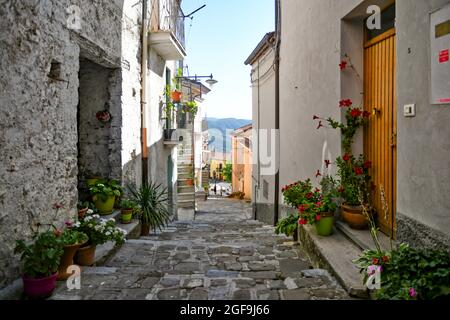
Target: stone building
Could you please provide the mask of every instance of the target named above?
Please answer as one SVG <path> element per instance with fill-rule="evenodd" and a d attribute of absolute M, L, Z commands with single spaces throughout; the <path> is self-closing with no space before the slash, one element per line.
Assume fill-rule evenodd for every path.
<path fill-rule="evenodd" d="M 232 144 L 231 156 L 232 160 L 232 193 L 243 193 L 243 198 L 247 200 L 252 200 L 253 196 L 252 171 L 253 164 L 252 155 L 252 124 L 249 124 L 237 129 L 231 134 Z"/>
<path fill-rule="evenodd" d="M 171 191 L 172 203 L 176 203 L 176 148 L 167 148 L 164 143 L 164 120 L 165 85 L 171 83 L 186 54 L 184 47 L 184 17 L 180 8 L 181 0 L 151 0 L 140 2 L 125 0 L 74 0 L 24 1 L 12 0 L 1 3 L 0 12 L 0 113 L 0 240 L 3 245 L 0 251 L 0 290 L 19 277 L 19 257 L 13 254 L 15 240 L 31 236 L 30 226 L 52 224 L 59 226 L 68 219 L 76 216 L 78 188 L 87 177 L 94 176 L 117 179 L 123 183 L 140 185 L 144 179 L 161 183 Z M 108 121 L 102 121 L 97 117 L 102 110 Z M 59 210 L 54 210 L 54 204 L 63 205 Z"/>
<path fill-rule="evenodd" d="M 419 247 L 450 247 L 450 201 L 447 195 L 450 190 L 449 104 L 450 99 L 448 50 L 450 46 L 449 33 L 450 2 L 446 0 L 382 0 L 372 1 L 352 0 L 334 1 L 289 0 L 278 1 L 277 32 L 272 43 L 268 34 L 246 62 L 252 65 L 254 128 L 269 128 L 279 129 L 279 171 L 273 175 L 275 197 L 269 201 L 257 197 L 257 217 L 269 222 L 285 216 L 288 210 L 282 203 L 281 187 L 302 179 L 314 178 L 317 171 L 325 172 L 325 160 L 333 160 L 343 154 L 340 131 L 325 128 L 317 129 L 319 123 L 312 120 L 314 116 L 344 120 L 344 111 L 339 108 L 339 101 L 349 99 L 372 115 L 367 126 L 355 139 L 352 152 L 357 155 L 364 152 L 374 164 L 371 173 L 374 184 L 374 204 L 378 214 L 378 223 L 384 234 Z M 385 190 L 387 214 L 381 200 L 381 186 Z M 347 69 L 339 70 L 340 61 L 347 61 Z M 380 26 L 373 25 L 376 17 L 380 17 Z M 267 106 L 267 111 L 258 112 L 262 106 Z M 336 173 L 336 167 L 332 165 L 330 173 Z M 255 178 L 260 180 L 257 170 Z M 267 91 L 260 91 L 264 85 Z M 264 114 L 258 121 L 258 114 Z"/>

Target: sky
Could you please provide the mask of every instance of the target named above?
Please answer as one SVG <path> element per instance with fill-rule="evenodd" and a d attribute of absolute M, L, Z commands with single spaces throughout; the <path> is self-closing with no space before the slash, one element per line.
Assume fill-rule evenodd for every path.
<path fill-rule="evenodd" d="M 194 14 L 194 19 L 185 19 L 185 31 L 187 55 L 185 62 L 191 76 L 196 74 L 200 76 L 212 74 L 218 82 L 206 97 L 204 104 L 207 110 L 207 117 L 251 119 L 252 113 L 251 109 L 252 103 L 250 80 L 251 67 L 244 65 L 244 62 L 266 33 L 274 30 L 275 0 L 183 0 L 182 5 L 183 10 L 186 15 L 205 4 L 205 8 Z"/>

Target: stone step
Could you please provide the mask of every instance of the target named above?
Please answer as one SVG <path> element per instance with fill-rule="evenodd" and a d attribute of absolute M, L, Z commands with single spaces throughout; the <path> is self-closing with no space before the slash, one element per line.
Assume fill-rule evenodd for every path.
<path fill-rule="evenodd" d="M 178 193 L 195 193 L 195 187 L 193 186 L 178 186 Z"/>
<path fill-rule="evenodd" d="M 189 179 L 192 183 L 192 179 L 183 178 L 179 178 L 178 181 L 178 187 L 188 186 L 192 186 L 194 185 L 189 185 L 188 183 Z"/>
<path fill-rule="evenodd" d="M 181 201 L 195 201 L 195 193 L 193 192 L 191 193 L 178 193 L 177 198 L 178 198 L 177 202 L 179 203 Z"/>
<path fill-rule="evenodd" d="M 178 170 L 178 174 L 192 173 L 193 171 L 193 166 L 188 166 L 184 165 L 180 167 L 179 165 Z"/>
<path fill-rule="evenodd" d="M 195 206 L 195 201 L 193 200 L 178 200 L 177 203 L 178 208 L 185 208 L 183 209 L 190 208 L 194 208 Z"/>
<path fill-rule="evenodd" d="M 356 259 L 361 255 L 362 250 L 358 247 L 336 228 L 331 236 L 327 237 L 320 237 L 313 226 L 306 225 L 299 228 L 299 242 L 303 247 L 316 267 L 324 268 L 331 272 L 349 294 L 351 296 L 365 299 L 369 298 L 367 287 L 363 283 L 363 276 L 353 262 Z"/>

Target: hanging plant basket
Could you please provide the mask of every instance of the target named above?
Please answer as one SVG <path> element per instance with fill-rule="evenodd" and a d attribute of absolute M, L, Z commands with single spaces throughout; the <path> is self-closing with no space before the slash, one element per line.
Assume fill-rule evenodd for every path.
<path fill-rule="evenodd" d="M 171 93 L 172 102 L 177 103 L 181 102 L 182 94 L 182 92 L 175 90 Z"/>

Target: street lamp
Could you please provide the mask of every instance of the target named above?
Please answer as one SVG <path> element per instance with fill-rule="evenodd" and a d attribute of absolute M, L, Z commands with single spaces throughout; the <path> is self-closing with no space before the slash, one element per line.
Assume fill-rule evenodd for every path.
<path fill-rule="evenodd" d="M 200 76 L 196 75 L 192 76 L 180 76 L 175 78 L 180 79 L 186 79 L 193 80 L 196 82 L 200 81 L 197 79 L 201 79 L 208 78 L 205 82 L 211 86 L 211 87 L 216 84 L 218 83 L 218 81 L 214 79 L 213 75 L 212 74 L 208 76 Z"/>

